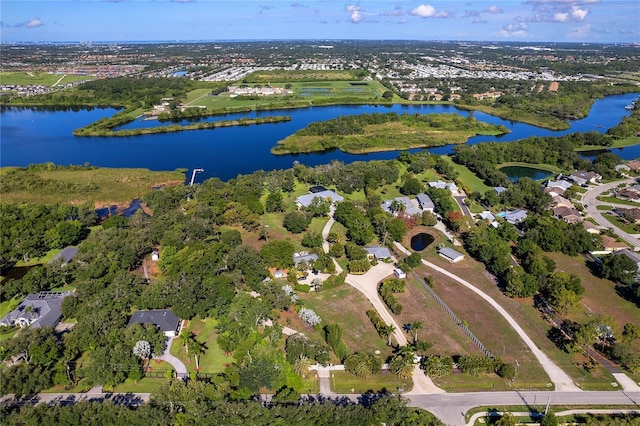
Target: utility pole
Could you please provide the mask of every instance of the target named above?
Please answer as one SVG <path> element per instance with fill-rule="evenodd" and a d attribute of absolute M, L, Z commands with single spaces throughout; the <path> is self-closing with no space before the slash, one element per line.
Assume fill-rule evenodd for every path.
<path fill-rule="evenodd" d="M 190 180 L 190 185 L 191 187 L 194 183 L 196 173 L 204 172 L 204 169 L 200 168 L 195 168 L 192 173 L 191 182 Z"/>

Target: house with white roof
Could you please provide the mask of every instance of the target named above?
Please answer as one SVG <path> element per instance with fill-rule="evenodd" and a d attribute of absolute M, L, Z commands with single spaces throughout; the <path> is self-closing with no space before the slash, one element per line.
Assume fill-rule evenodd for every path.
<path fill-rule="evenodd" d="M 421 193 L 416 196 L 416 198 L 420 207 L 423 211 L 428 211 L 432 213 L 434 212 L 435 206 L 433 202 L 427 194 Z"/>
<path fill-rule="evenodd" d="M 446 182 L 440 180 L 436 181 L 427 182 L 430 187 L 441 189 L 445 189 L 449 190 L 452 194 L 457 193 L 458 193 L 458 189 L 455 183 L 451 182 Z"/>

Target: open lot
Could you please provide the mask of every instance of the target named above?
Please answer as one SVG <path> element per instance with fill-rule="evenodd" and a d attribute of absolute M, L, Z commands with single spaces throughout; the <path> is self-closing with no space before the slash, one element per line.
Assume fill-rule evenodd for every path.
<path fill-rule="evenodd" d="M 179 171 L 167 172 L 158 172 L 145 169 L 107 168 L 68 168 L 45 170 L 32 170 L 21 168 L 5 167 L 0 170 L 0 191 L 2 202 L 29 203 L 44 204 L 67 203 L 77 204 L 84 203 L 90 203 L 100 207 L 116 204 L 127 203 L 136 198 L 140 198 L 155 186 L 183 184 L 185 179 L 184 173 Z"/>
<path fill-rule="evenodd" d="M 186 330 L 187 333 L 191 332 L 195 334 L 198 341 L 205 343 L 206 351 L 199 357 L 200 372 L 205 373 L 218 373 L 223 372 L 226 366 L 234 362 L 234 359 L 230 356 L 226 356 L 218 346 L 216 341 L 217 335 L 215 331 L 216 320 L 209 318 L 203 320 L 196 318 L 189 321 Z M 174 339 L 171 349 L 171 354 L 181 360 L 186 365 L 188 372 L 196 371 L 196 366 L 195 359 L 186 352 L 185 348 L 181 346 L 178 339 Z"/>
<path fill-rule="evenodd" d="M 93 80 L 95 77 L 83 75 L 71 75 L 55 74 L 36 72 L 4 72 L 0 74 L 0 84 L 5 85 L 42 85 L 51 87 L 60 80 L 59 84 L 64 84 L 76 81 L 89 80 Z"/>
<path fill-rule="evenodd" d="M 538 362 L 528 348 L 502 316 L 501 316 L 476 295 L 455 282 L 440 274 L 434 272 L 423 266 L 419 271 L 423 274 L 432 274 L 434 278 L 434 289 L 437 293 L 470 329 L 483 344 L 496 356 L 500 356 L 506 361 L 513 363 L 517 360 L 519 366 L 514 384 L 515 388 L 545 388 L 548 379 Z M 539 313 L 533 306 L 532 299 L 511 299 L 503 294 L 481 264 L 468 256 L 462 261 L 456 264 L 452 264 L 437 255 L 433 249 L 428 249 L 423 257 L 470 282 L 498 301 L 546 354 L 574 379 L 577 385 L 585 389 L 612 389 L 610 384 L 614 381 L 610 374 L 600 366 L 590 373 L 579 366 L 584 362 L 558 349 L 546 335 L 551 326 L 544 321 Z"/>

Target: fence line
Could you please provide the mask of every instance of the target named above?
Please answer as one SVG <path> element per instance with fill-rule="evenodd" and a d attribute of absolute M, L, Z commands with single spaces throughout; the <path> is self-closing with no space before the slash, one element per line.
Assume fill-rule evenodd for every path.
<path fill-rule="evenodd" d="M 492 353 L 488 350 L 462 322 L 457 316 L 446 304 L 426 283 L 415 271 L 412 271 L 413 275 L 436 301 L 453 319 L 456 323 L 464 332 L 483 352 L 487 357 L 493 357 Z"/>

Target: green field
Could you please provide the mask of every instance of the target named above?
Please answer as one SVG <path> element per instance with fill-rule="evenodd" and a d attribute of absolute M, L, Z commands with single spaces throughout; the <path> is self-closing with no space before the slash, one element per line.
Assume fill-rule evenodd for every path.
<path fill-rule="evenodd" d="M 487 185 L 474 173 L 465 166 L 454 162 L 451 156 L 441 156 L 449 162 L 458 173 L 458 177 L 457 179 L 463 186 L 467 188 L 472 192 L 478 192 L 483 194 L 492 188 Z"/>
<path fill-rule="evenodd" d="M 78 81 L 87 80 L 91 80 L 95 78 L 91 76 L 71 75 L 54 74 L 37 72 L 4 72 L 0 74 L 0 84 L 5 85 L 42 85 L 50 87 L 57 83 L 62 84 Z"/>
<path fill-rule="evenodd" d="M 318 152 L 336 148 L 351 154 L 440 146 L 466 143 L 470 137 L 477 135 L 498 135 L 509 131 L 503 126 L 497 126 L 485 122 L 467 119 L 455 114 L 420 114 L 413 115 L 391 113 L 387 114 L 364 114 L 356 116 L 345 116 L 321 122 L 315 122 L 278 142 L 271 152 L 276 155 L 282 154 Z"/>
<path fill-rule="evenodd" d="M 23 168 L 0 168 L 0 193 L 3 203 L 31 203 L 44 204 L 67 203 L 77 204 L 90 203 L 99 206 L 127 203 L 134 199 L 139 198 L 156 186 L 163 185 L 176 185 L 183 184 L 185 180 L 184 173 L 180 171 L 166 172 L 158 172 L 144 169 L 67 167 L 50 166 L 35 169 Z"/>

